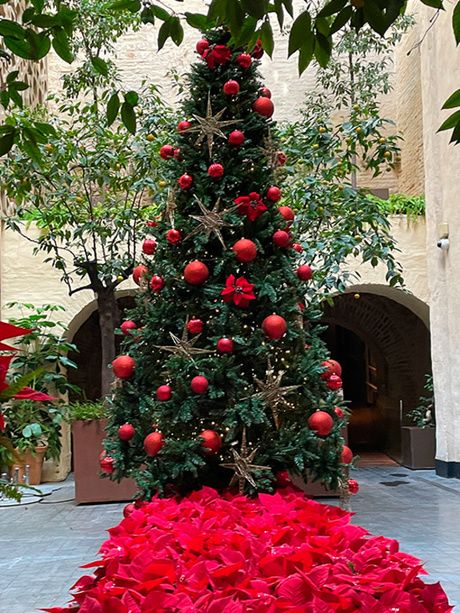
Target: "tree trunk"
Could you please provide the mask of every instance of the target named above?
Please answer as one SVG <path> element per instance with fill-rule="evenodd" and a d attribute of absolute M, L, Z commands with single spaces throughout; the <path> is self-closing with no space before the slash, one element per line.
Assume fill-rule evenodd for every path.
<path fill-rule="evenodd" d="M 109 367 L 116 356 L 115 339 L 115 330 L 118 326 L 119 322 L 119 312 L 114 291 L 110 288 L 104 288 L 97 292 L 98 315 L 99 319 L 101 338 L 101 399 L 110 394 L 113 377 L 112 371 Z"/>

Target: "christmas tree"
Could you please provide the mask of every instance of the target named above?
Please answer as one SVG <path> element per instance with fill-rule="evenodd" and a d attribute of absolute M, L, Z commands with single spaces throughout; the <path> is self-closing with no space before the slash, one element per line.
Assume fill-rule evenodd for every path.
<path fill-rule="evenodd" d="M 229 33 L 216 28 L 197 43 L 198 62 L 192 66 L 187 82 L 189 94 L 182 105 L 176 143 L 159 143 L 159 154 L 165 161 L 165 176 L 170 186 L 168 198 L 160 207 L 161 216 L 151 226 L 143 246 L 144 260 L 132 273 L 140 288 L 137 305 L 121 328 L 126 337 L 123 354 L 112 363 L 117 382 L 101 469 L 115 478 L 133 476 L 146 496 L 187 491 L 205 484 L 220 488 L 236 486 L 247 494 L 273 490 L 289 472 L 320 480 L 329 487 L 340 485 L 351 455 L 340 434 L 346 420 L 337 391 L 341 388 L 340 366 L 330 359 L 320 336 L 319 308 L 308 286 L 314 273 L 302 257 L 301 237 L 296 237 L 295 212 L 282 199 L 282 191 L 278 183 L 286 157 L 276 146 L 272 135 L 274 106 L 269 89 L 263 86 L 257 69 L 263 51 L 258 43 L 251 54 L 231 46 Z"/>

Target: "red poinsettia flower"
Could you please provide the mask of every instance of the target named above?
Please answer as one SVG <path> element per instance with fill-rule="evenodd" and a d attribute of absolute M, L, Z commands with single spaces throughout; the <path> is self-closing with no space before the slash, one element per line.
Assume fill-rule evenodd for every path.
<path fill-rule="evenodd" d="M 229 275 L 226 280 L 226 286 L 221 293 L 225 302 L 232 302 L 237 306 L 241 308 L 247 308 L 252 300 L 256 299 L 254 292 L 254 285 L 250 283 L 243 276 L 236 279 L 234 275 Z"/>
<path fill-rule="evenodd" d="M 227 46 L 223 45 L 216 45 L 207 49 L 206 49 L 202 56 L 206 61 L 210 69 L 215 69 L 218 65 L 222 65 L 229 62 L 231 60 L 232 54 L 231 50 Z"/>
<path fill-rule="evenodd" d="M 12 398 L 19 400 L 46 401 L 54 400 L 54 398 L 42 392 L 36 391 L 28 387 L 23 387 L 23 388 L 14 394 L 13 394 Z M 4 392 L 9 389 L 9 385 L 5 381 L 11 360 L 13 359 L 14 355 L 7 356 L 0 356 L 0 392 Z"/>
<path fill-rule="evenodd" d="M 251 222 L 255 221 L 259 217 L 267 210 L 267 207 L 262 200 L 260 195 L 256 192 L 252 192 L 246 196 L 241 196 L 233 200 L 238 207 L 238 212 L 243 215 L 246 215 Z"/>
<path fill-rule="evenodd" d="M 15 326 L 11 324 L 4 322 L 0 322 L 0 341 L 10 338 L 18 336 L 23 336 L 32 332 L 32 330 Z M 1 342 L 0 343 L 0 350 L 15 350 L 15 348 Z"/>

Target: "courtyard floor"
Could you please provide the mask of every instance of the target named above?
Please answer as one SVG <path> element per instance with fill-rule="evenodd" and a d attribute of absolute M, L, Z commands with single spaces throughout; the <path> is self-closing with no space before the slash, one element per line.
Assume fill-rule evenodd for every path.
<path fill-rule="evenodd" d="M 44 488 L 50 494 L 34 504 L 11 507 L 0 507 L 0 613 L 32 613 L 41 607 L 64 605 L 68 600 L 69 587 L 85 572 L 78 566 L 96 559 L 98 548 L 106 538 L 105 530 L 121 521 L 124 504 L 77 506 L 73 503 L 73 484 L 71 478 L 63 484 L 50 484 Z M 431 471 L 412 471 L 396 466 L 364 467 L 352 474 L 360 482 L 361 492 L 353 498 L 354 523 L 362 525 L 374 534 L 380 534 L 399 540 L 402 550 L 421 558 L 430 574 L 429 582 L 441 581 L 451 601 L 460 612 L 460 531 L 458 527 L 460 503 L 460 481 L 439 478 Z M 338 504 L 335 499 L 323 499 L 327 503 Z"/>

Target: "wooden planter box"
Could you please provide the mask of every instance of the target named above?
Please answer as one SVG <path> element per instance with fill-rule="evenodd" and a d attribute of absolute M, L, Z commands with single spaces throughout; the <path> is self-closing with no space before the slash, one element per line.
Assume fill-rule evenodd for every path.
<path fill-rule="evenodd" d="M 406 467 L 413 469 L 431 469 L 435 467 L 436 437 L 436 429 L 432 427 L 423 428 L 414 426 L 402 426 L 401 431 L 402 455 L 402 464 Z"/>
<path fill-rule="evenodd" d="M 75 482 L 75 499 L 77 504 L 123 501 L 128 501 L 132 500 L 137 490 L 135 482 L 130 479 L 124 479 L 119 483 L 100 477 L 99 455 L 103 449 L 102 445 L 105 435 L 106 419 L 86 421 L 76 421 L 72 424 L 73 446 L 73 459 Z"/>

